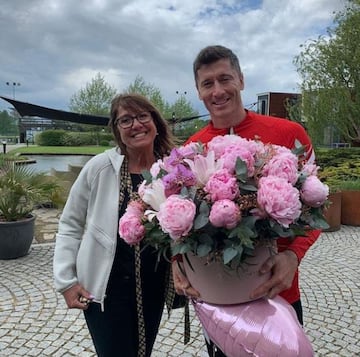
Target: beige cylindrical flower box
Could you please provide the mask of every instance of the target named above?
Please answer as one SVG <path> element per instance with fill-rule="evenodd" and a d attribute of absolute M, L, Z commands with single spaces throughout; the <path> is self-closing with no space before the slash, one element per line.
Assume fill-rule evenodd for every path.
<path fill-rule="evenodd" d="M 188 279 L 193 287 L 200 292 L 200 300 L 213 304 L 237 304 L 250 301 L 250 293 L 256 288 L 268 280 L 272 274 L 260 274 L 259 270 L 262 264 L 270 257 L 276 253 L 276 242 L 269 243 L 256 246 L 254 257 L 247 258 L 245 261 L 237 270 L 228 268 L 221 261 L 215 261 L 208 263 L 208 257 L 198 257 L 191 253 L 186 253 L 183 258 L 183 266 Z"/>

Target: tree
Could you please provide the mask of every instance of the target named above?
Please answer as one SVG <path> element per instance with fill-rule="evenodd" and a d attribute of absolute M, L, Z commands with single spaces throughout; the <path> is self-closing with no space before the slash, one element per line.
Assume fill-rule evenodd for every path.
<path fill-rule="evenodd" d="M 185 95 L 180 95 L 178 99 L 173 103 L 175 104 L 170 104 L 164 100 L 160 90 L 152 84 L 146 83 L 144 79 L 140 76 L 137 76 L 134 83 L 130 84 L 125 91 L 127 93 L 137 93 L 142 95 L 146 97 L 157 107 L 164 117 L 171 122 L 174 120 L 180 121 L 183 118 L 194 116 L 198 115 L 198 111 L 194 109 L 190 101 L 186 100 Z"/>
<path fill-rule="evenodd" d="M 303 115 L 310 134 L 315 142 L 321 143 L 321 138 L 326 128 L 336 128 L 342 136 L 343 140 L 350 141 L 355 145 L 360 145 L 360 0 L 348 0 L 345 9 L 334 16 L 334 26 L 327 29 L 327 36 L 322 36 L 305 44 L 301 53 L 294 58 L 294 63 L 302 79 L 301 87 L 302 93 Z"/>
<path fill-rule="evenodd" d="M 71 111 L 79 113 L 98 115 L 109 116 L 111 102 L 117 92 L 115 88 L 106 83 L 104 77 L 98 72 L 97 75 L 90 81 L 92 82 L 86 84 L 86 87 L 81 89 L 71 97 L 69 107 Z M 77 125 L 84 130 L 92 132 L 96 139 L 98 145 L 100 142 L 100 132 L 105 131 L 105 128 L 97 125 Z"/>
<path fill-rule="evenodd" d="M 90 83 L 87 83 L 85 88 L 82 88 L 70 98 L 69 109 L 74 112 L 88 114 L 109 116 L 111 102 L 117 91 L 115 88 L 106 83 L 103 76 L 99 72 L 91 81 Z"/>
<path fill-rule="evenodd" d="M 133 83 L 129 85 L 125 91 L 125 93 L 136 93 L 144 96 L 154 104 L 160 112 L 164 115 L 167 110 L 168 105 L 163 98 L 159 89 L 152 84 L 146 83 L 142 76 L 138 75 L 135 79 Z"/>
<path fill-rule="evenodd" d="M 5 110 L 4 110 L 0 112 L 0 135 L 18 135 L 18 127 L 16 119 L 12 116 Z"/>

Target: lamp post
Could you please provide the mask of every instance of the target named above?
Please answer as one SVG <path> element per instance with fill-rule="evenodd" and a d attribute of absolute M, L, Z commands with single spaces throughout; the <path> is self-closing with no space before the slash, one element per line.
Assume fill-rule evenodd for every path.
<path fill-rule="evenodd" d="M 178 100 L 175 103 L 174 107 L 174 111 L 172 113 L 172 130 L 174 135 L 175 133 L 175 127 L 176 121 L 177 119 L 181 119 L 181 115 L 179 118 L 179 116 L 177 117 L 176 109 L 179 109 L 177 104 Z M 179 100 L 181 102 L 180 105 L 182 104 L 183 99 L 187 93 L 187 91 L 179 91 L 177 89 L 175 93 L 180 97 Z M 181 110 L 181 107 L 180 108 Z"/>
<path fill-rule="evenodd" d="M 17 82 L 6 82 L 7 87 L 8 86 L 12 86 L 13 99 L 15 99 L 15 91 L 16 87 L 21 85 L 21 83 Z"/>
<path fill-rule="evenodd" d="M 179 96 L 179 100 L 175 101 L 177 102 L 179 101 L 180 103 L 178 104 L 183 105 L 184 100 L 185 102 L 185 97 L 187 93 L 187 91 L 178 91 L 178 89 L 175 93 Z M 176 118 L 176 114 L 174 110 L 173 115 L 173 119 L 175 122 Z M 178 118 L 176 119 L 180 119 L 182 118 L 181 114 L 183 113 L 180 113 L 180 117 L 178 112 L 178 114 Z M 176 109 L 176 104 L 175 107 L 174 109 Z M 181 106 L 180 109 L 182 109 Z"/>
<path fill-rule="evenodd" d="M 26 136 L 23 132 L 22 134 L 22 129 L 21 116 L 19 116 L 18 119 L 19 137 L 19 142 L 21 143 L 25 142 L 25 136 Z M 6 82 L 7 87 L 8 86 L 12 86 L 12 92 L 14 101 L 15 100 L 16 88 L 17 87 L 21 85 L 21 83 L 17 82 Z"/>

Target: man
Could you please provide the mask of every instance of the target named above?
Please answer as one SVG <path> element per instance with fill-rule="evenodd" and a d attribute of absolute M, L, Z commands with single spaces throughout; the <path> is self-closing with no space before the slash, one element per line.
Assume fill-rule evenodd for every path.
<path fill-rule="evenodd" d="M 258 139 L 265 143 L 270 143 L 284 146 L 293 149 L 296 139 L 306 147 L 306 157 L 309 162 L 314 161 L 314 154 L 311 142 L 303 127 L 297 123 L 284 119 L 256 114 L 245 109 L 242 102 L 241 92 L 244 88 L 244 79 L 237 56 L 229 49 L 222 46 L 208 46 L 200 51 L 193 64 L 194 77 L 199 97 L 203 102 L 210 114 L 210 123 L 191 137 L 187 142 L 201 142 L 205 144 L 218 135 L 235 134 L 248 139 Z M 294 308 L 302 325 L 302 311 L 298 281 L 298 266 L 306 252 L 319 236 L 320 231 L 312 231 L 307 238 L 297 237 L 291 241 L 283 237 L 277 240 L 279 253 L 264 263 L 260 270 L 261 273 L 272 271 L 272 278 L 257 288 L 252 292 L 251 297 L 255 298 L 265 295 L 272 298 L 279 294 L 289 302 Z M 198 292 L 190 286 L 189 282 L 178 269 L 177 264 L 173 264 L 175 291 L 194 297 L 198 297 Z M 213 344 L 208 344 L 209 355 L 217 357 L 226 356 L 219 350 L 214 353 Z"/>

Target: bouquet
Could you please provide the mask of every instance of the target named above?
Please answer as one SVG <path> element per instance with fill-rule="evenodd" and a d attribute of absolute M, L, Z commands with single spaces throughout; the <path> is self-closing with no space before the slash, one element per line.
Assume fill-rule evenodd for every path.
<path fill-rule="evenodd" d="M 200 143 L 192 143 L 172 150 L 170 154 L 154 163 L 149 172 L 143 172 L 144 179 L 137 192 L 130 201 L 126 211 L 119 221 L 119 235 L 129 244 L 136 244 L 142 241 L 156 248 L 160 255 L 168 256 L 191 252 L 195 255 L 213 260 L 221 260 L 225 266 L 239 267 L 246 257 L 252 256 L 256 246 L 261 240 L 285 237 L 306 236 L 306 230 L 328 228 L 322 213 L 330 189 L 317 178 L 318 167 L 313 163 L 305 162 L 304 148 L 297 142 L 293 150 L 277 145 L 263 143 L 257 140 L 248 140 L 235 135 L 216 136 L 205 146 Z"/>

